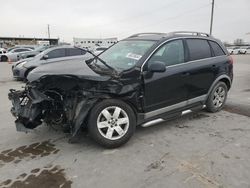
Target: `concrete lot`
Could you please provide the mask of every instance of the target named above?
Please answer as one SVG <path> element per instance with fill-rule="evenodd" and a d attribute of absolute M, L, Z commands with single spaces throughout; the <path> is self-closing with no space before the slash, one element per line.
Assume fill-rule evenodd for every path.
<path fill-rule="evenodd" d="M 34 188 L 49 187 L 154 187 L 191 187 L 231 187 L 250 188 L 250 84 L 250 55 L 234 56 L 235 63 L 234 67 L 235 77 L 225 110 L 215 114 L 208 113 L 204 111 L 196 114 L 190 114 L 179 119 L 163 123 L 147 128 L 138 128 L 133 138 L 124 146 L 118 149 L 108 150 L 101 148 L 91 141 L 85 132 L 78 144 L 71 144 L 67 143 L 69 136 L 54 128 L 42 126 L 33 132 L 28 134 L 16 132 L 14 124 L 14 120 L 9 111 L 11 105 L 7 98 L 9 88 L 20 88 L 23 84 L 12 79 L 11 74 L 11 66 L 6 63 L 0 63 L 0 118 L 1 122 L 0 141 L 0 187 L 30 187 Z"/>

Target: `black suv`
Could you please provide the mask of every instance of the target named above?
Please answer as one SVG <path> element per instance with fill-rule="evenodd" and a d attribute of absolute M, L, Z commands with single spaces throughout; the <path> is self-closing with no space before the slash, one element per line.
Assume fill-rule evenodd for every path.
<path fill-rule="evenodd" d="M 11 112 L 17 118 L 16 123 L 17 130 L 24 131 L 35 128 L 43 122 L 47 124 L 58 124 L 71 133 L 73 141 L 82 128 L 86 127 L 90 135 L 97 143 L 110 148 L 119 146 L 127 142 L 133 134 L 137 125 L 142 125 L 147 122 L 159 119 L 167 119 L 180 116 L 187 111 L 202 109 L 205 105 L 208 112 L 216 112 L 222 109 L 227 97 L 227 93 L 231 86 L 233 77 L 233 61 L 222 43 L 208 34 L 196 32 L 175 32 L 171 33 L 144 33 L 136 34 L 118 42 L 98 56 L 92 55 L 86 55 L 77 69 L 73 63 L 64 63 L 71 66 L 47 67 L 43 66 L 32 71 L 27 79 L 30 80 L 23 91 L 10 90 L 9 97 L 12 101 L 13 105 Z"/>

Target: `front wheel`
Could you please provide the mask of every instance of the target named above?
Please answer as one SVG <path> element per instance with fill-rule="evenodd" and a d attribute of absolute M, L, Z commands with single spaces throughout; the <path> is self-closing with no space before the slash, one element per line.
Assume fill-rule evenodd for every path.
<path fill-rule="evenodd" d="M 226 101 L 228 89 L 226 84 L 223 82 L 218 82 L 215 86 L 210 93 L 206 103 L 206 107 L 207 111 L 212 112 L 217 112 L 221 110 L 224 106 Z"/>
<path fill-rule="evenodd" d="M 90 114 L 88 121 L 88 127 L 90 135 L 97 143 L 105 147 L 109 148 L 113 148 L 118 147 L 126 143 L 134 133 L 136 125 L 136 120 L 134 112 L 130 106 L 122 101 L 114 99 L 108 99 L 102 101 L 93 107 Z"/>

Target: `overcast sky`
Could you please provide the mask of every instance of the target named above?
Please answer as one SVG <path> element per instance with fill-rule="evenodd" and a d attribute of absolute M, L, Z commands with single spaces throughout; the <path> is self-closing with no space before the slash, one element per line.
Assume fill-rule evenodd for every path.
<path fill-rule="evenodd" d="M 0 0 L 1 4 L 0 16 L 1 20 L 0 31 L 0 36 L 14 36 L 37 37 L 47 37 L 47 24 L 50 24 L 51 32 L 51 37 L 58 37 L 62 40 L 68 42 L 72 42 L 73 37 L 92 38 L 103 37 L 117 37 L 121 39 L 134 33 L 143 32 L 168 32 L 178 30 L 191 30 L 209 32 L 211 5 L 211 0 L 88 0 Z M 242 38 L 250 42 L 250 35 L 246 35 L 250 30 L 250 0 L 215 0 L 215 11 L 214 18 L 213 35 L 221 40 L 230 42 L 237 38 Z"/>

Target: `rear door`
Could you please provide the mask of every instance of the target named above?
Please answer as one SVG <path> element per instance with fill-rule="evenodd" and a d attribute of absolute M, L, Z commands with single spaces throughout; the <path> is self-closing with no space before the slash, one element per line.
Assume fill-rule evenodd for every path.
<path fill-rule="evenodd" d="M 203 39 L 192 38 L 190 39 L 186 39 L 186 43 L 188 51 L 189 57 L 189 63 L 188 61 L 189 69 L 188 71 L 190 75 L 187 80 L 188 99 L 190 99 L 205 97 L 204 95 L 207 94 L 208 90 L 213 82 L 215 78 L 215 74 L 217 67 L 216 62 L 216 58 L 214 58 L 211 50 L 210 45 L 207 40 Z"/>

